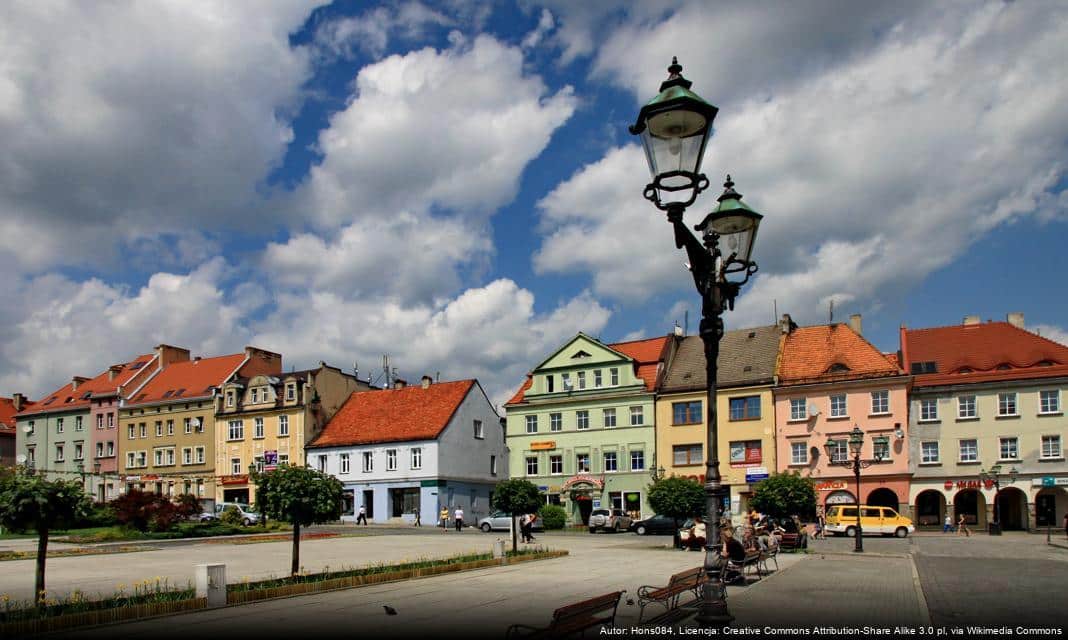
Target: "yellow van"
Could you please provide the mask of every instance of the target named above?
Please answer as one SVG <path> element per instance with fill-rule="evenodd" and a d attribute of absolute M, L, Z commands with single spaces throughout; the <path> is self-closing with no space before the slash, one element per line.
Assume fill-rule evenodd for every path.
<path fill-rule="evenodd" d="M 893 509 L 881 506 L 860 505 L 861 513 L 861 526 L 864 534 L 894 535 L 903 538 L 914 532 L 915 528 L 911 519 L 900 515 Z M 826 513 L 826 530 L 835 535 L 844 535 L 851 537 L 856 536 L 857 506 L 853 504 L 841 504 L 829 506 Z"/>

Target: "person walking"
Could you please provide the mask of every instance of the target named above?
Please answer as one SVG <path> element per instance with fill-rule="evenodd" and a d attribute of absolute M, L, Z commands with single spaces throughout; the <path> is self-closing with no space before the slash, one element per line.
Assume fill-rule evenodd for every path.
<path fill-rule="evenodd" d="M 952 517 L 947 513 L 944 521 L 943 534 L 953 531 L 953 526 Z"/>
<path fill-rule="evenodd" d="M 817 510 L 817 516 L 815 538 L 820 539 L 826 539 L 826 516 L 824 506 L 819 506 Z"/>
<path fill-rule="evenodd" d="M 533 528 L 538 518 L 537 513 L 532 513 L 528 515 L 527 523 L 526 536 L 526 540 L 529 544 L 535 542 L 535 539 L 533 535 Z"/>
<path fill-rule="evenodd" d="M 457 532 L 462 532 L 464 513 L 461 506 L 460 508 L 459 504 L 454 511 L 454 515 L 455 527 Z"/>
<path fill-rule="evenodd" d="M 440 521 L 443 532 L 447 533 L 448 529 L 448 508 L 445 506 L 443 506 L 440 511 L 439 516 Z"/>
<path fill-rule="evenodd" d="M 413 526 L 417 527 L 421 526 L 421 511 L 417 508 L 413 510 L 414 516 L 414 521 Z"/>
<path fill-rule="evenodd" d="M 966 537 L 970 537 L 970 531 L 967 526 L 965 515 L 961 514 L 958 520 L 957 525 L 958 528 L 957 533 L 958 537 L 962 532 Z"/>
<path fill-rule="evenodd" d="M 357 525 L 361 523 L 361 520 L 364 525 L 368 525 L 366 514 L 366 510 L 364 505 L 359 506 L 358 517 L 356 523 Z"/>

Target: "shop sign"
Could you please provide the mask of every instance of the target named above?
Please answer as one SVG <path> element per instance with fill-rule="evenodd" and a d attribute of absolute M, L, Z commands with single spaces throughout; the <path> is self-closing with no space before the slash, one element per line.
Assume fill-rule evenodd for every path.
<path fill-rule="evenodd" d="M 562 486 L 562 490 L 567 490 L 577 484 L 589 484 L 594 486 L 599 489 L 603 489 L 604 485 L 604 481 L 590 475 L 581 474 L 572 477 L 565 481 Z"/>
<path fill-rule="evenodd" d="M 815 490 L 820 491 L 835 491 L 845 489 L 847 485 L 847 483 L 843 481 L 826 481 L 822 482 L 815 483 Z"/>
<path fill-rule="evenodd" d="M 156 481 L 162 478 L 157 474 L 148 474 L 141 477 L 142 481 Z"/>
<path fill-rule="evenodd" d="M 702 485 L 705 483 L 705 474 L 701 474 L 699 475 L 687 475 L 677 476 L 686 479 L 692 480 Z M 672 477 L 676 477 L 675 474 L 672 474 Z"/>
<path fill-rule="evenodd" d="M 826 499 L 826 504 L 849 504 L 857 502 L 854 497 L 850 492 L 838 490 L 832 493 Z"/>
<path fill-rule="evenodd" d="M 945 485 L 946 489 L 950 489 L 954 487 L 959 490 L 970 489 L 981 489 L 985 488 L 989 490 L 993 488 L 994 484 L 992 480 L 968 479 L 970 480 L 958 480 L 951 485 L 949 480 Z"/>
<path fill-rule="evenodd" d="M 1063 477 L 1046 476 L 1032 479 L 1032 486 L 1052 487 L 1061 486 L 1068 486 L 1068 476 Z"/>
<path fill-rule="evenodd" d="M 756 466 L 762 464 L 762 444 L 760 440 L 752 441 L 738 441 L 730 443 L 730 466 Z"/>
<path fill-rule="evenodd" d="M 226 485 L 248 484 L 248 475 L 246 474 L 237 475 L 223 476 L 221 480 L 221 484 Z"/>
<path fill-rule="evenodd" d="M 131 482 L 137 482 L 141 481 L 141 475 L 126 475 L 121 478 L 122 481 Z"/>
<path fill-rule="evenodd" d="M 766 467 L 752 467 L 746 469 L 745 480 L 748 483 L 758 482 L 767 479 L 769 475 Z"/>
<path fill-rule="evenodd" d="M 263 459 L 264 465 L 277 465 L 278 455 L 277 450 L 268 450 L 264 452 Z"/>
<path fill-rule="evenodd" d="M 530 450 L 551 450 L 556 448 L 556 441 L 536 441 L 530 443 Z"/>

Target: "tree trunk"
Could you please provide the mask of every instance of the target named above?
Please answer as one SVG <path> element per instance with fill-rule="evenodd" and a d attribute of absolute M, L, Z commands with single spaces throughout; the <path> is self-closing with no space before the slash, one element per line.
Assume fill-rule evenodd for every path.
<path fill-rule="evenodd" d="M 516 517 L 513 513 L 511 517 L 512 531 L 512 548 L 513 553 L 517 553 L 517 524 Z"/>
<path fill-rule="evenodd" d="M 293 525 L 293 534 L 292 557 L 291 575 L 298 575 L 300 566 L 299 559 L 300 524 L 296 522 Z"/>
<path fill-rule="evenodd" d="M 48 529 L 42 529 L 38 528 L 38 546 L 36 562 L 35 583 L 35 592 L 34 599 L 35 605 L 40 606 L 43 599 L 43 594 L 45 590 L 45 572 L 49 532 Z"/>

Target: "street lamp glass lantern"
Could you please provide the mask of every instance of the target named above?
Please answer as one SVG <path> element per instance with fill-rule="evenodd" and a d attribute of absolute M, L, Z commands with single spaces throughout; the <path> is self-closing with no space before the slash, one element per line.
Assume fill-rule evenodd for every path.
<path fill-rule="evenodd" d="M 725 190 L 718 199 L 719 204 L 695 229 L 703 232 L 706 236 L 715 234 L 724 253 L 724 269 L 726 273 L 747 270 L 752 263 L 752 253 L 758 229 L 763 216 L 741 201 L 741 194 L 734 190 L 734 184 L 729 174 L 724 184 Z"/>
<path fill-rule="evenodd" d="M 860 430 L 859 426 L 854 426 L 853 430 L 850 433 L 848 443 L 851 453 L 855 456 L 859 456 L 862 450 L 864 439 L 864 433 Z"/>

